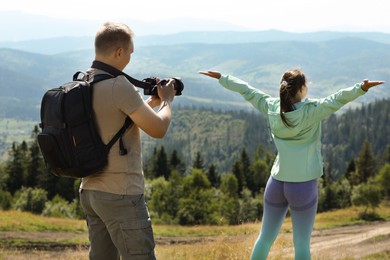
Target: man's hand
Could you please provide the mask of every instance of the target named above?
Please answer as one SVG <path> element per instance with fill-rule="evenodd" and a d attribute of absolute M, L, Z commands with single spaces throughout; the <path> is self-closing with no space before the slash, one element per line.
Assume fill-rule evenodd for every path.
<path fill-rule="evenodd" d="M 158 84 L 157 86 L 158 96 L 159 96 L 161 101 L 167 101 L 172 102 L 175 96 L 176 92 L 175 88 L 174 87 L 175 80 L 173 79 L 169 79 L 169 81 L 164 85 Z"/>
<path fill-rule="evenodd" d="M 160 105 L 161 101 L 159 97 L 157 96 L 155 96 L 151 95 L 146 101 L 147 104 L 152 108 L 153 108 Z"/>

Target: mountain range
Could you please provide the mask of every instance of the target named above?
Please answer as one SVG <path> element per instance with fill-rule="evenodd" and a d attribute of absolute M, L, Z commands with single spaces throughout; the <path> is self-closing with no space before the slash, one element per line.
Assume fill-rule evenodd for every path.
<path fill-rule="evenodd" d="M 331 32 L 293 33 L 277 31 L 231 31 L 203 31 L 201 25 L 190 31 L 174 32 L 168 30 L 167 24 L 162 24 L 159 31 L 152 35 L 141 35 L 136 32 L 135 51 L 125 72 L 139 79 L 154 76 L 162 78 L 177 76 L 182 77 L 185 87 L 182 96 L 176 97 L 174 103 L 175 115 L 170 133 L 161 141 L 143 138 L 146 159 L 157 145 L 164 145 L 170 153 L 173 148 L 186 155 L 185 160 L 189 163 L 198 151 L 208 150 L 203 154 L 207 163 L 214 163 L 220 170 L 230 170 L 233 156 L 245 147 L 249 153 L 254 153 L 259 142 L 266 147 L 270 146 L 266 123 L 240 95 L 223 89 L 217 81 L 198 74 L 200 70 L 216 70 L 226 74 L 231 74 L 274 96 L 278 95 L 280 77 L 286 69 L 297 67 L 305 72 L 309 82 L 309 97 L 324 97 L 342 88 L 350 86 L 365 79 L 390 81 L 390 34 L 369 32 Z M 41 98 L 46 90 L 60 85 L 71 80 L 74 72 L 87 70 L 94 58 L 93 36 L 98 24 L 66 24 L 61 27 L 51 27 L 49 19 L 32 17 L 32 24 L 12 23 L 0 11 L 0 23 L 8 25 L 0 27 L 0 118 L 11 118 L 38 122 Z M 382 100 L 368 105 L 366 110 L 349 110 L 340 117 L 333 117 L 323 124 L 327 134 L 324 139 L 327 146 L 326 157 L 340 173 L 348 160 L 356 156 L 363 138 L 367 134 L 377 154 L 381 154 L 387 143 L 387 106 L 390 95 L 386 84 L 373 89 L 366 95 L 349 104 L 346 108 L 356 108 L 365 103 Z M 332 128 L 339 129 L 338 133 L 331 132 Z M 39 31 L 32 29 L 40 27 Z"/>
<path fill-rule="evenodd" d="M 324 97 L 341 88 L 349 86 L 366 78 L 389 81 L 390 71 L 390 35 L 377 33 L 350 33 L 320 32 L 303 34 L 274 31 L 262 32 L 186 32 L 169 35 L 141 36 L 136 41 L 136 45 L 132 60 L 124 71 L 136 78 L 142 79 L 151 76 L 166 77 L 181 76 L 185 85 L 183 96 L 177 97 L 175 103 L 192 106 L 214 107 L 224 109 L 250 109 L 249 105 L 238 95 L 221 88 L 215 80 L 199 75 L 197 71 L 210 69 L 237 76 L 272 95 L 278 95 L 278 84 L 281 74 L 287 69 L 294 67 L 302 68 L 310 82 L 309 97 Z M 31 41 L 19 41 L 9 45 L 5 42 L 0 42 L 0 117 L 35 119 L 39 118 L 40 101 L 44 91 L 70 81 L 74 73 L 79 70 L 87 70 L 94 57 L 92 37 L 61 37 Z M 386 85 L 374 89 L 367 95 L 355 102 L 351 106 L 389 96 Z"/>
<path fill-rule="evenodd" d="M 256 31 L 243 27 L 219 21 L 211 20 L 183 18 L 171 20 L 166 19 L 156 22 L 143 21 L 126 18 L 117 18 L 128 25 L 135 31 L 136 46 L 184 44 L 191 43 L 222 44 L 292 41 L 317 42 L 333 40 L 349 37 L 358 38 L 389 44 L 390 40 L 390 34 L 378 32 L 325 31 L 298 33 L 286 32 L 274 30 Z M 93 48 L 93 38 L 97 29 L 103 22 L 99 19 L 93 20 L 82 19 L 82 11 L 79 19 L 72 20 L 29 14 L 17 11 L 0 11 L 0 47 L 23 50 L 29 52 L 44 54 L 54 54 L 89 49 Z"/>
<path fill-rule="evenodd" d="M 276 42 L 303 42 L 316 43 L 343 39 L 346 38 L 356 38 L 375 42 L 379 43 L 390 44 L 390 34 L 377 32 L 340 32 L 328 31 L 301 33 L 294 33 L 275 30 L 268 30 L 266 31 L 191 31 L 163 34 L 143 35 L 139 36 L 135 35 L 135 43 L 137 47 L 191 44 L 234 44 L 253 43 Z M 16 41 L 6 40 L 0 40 L 0 47 L 22 50 L 24 51 L 49 55 L 84 50 L 93 48 L 94 36 L 73 36 L 69 35 L 67 36 L 63 36 L 23 40 Z"/>

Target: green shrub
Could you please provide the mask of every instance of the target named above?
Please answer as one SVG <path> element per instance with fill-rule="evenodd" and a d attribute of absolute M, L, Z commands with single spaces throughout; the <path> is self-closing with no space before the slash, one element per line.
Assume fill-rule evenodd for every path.
<path fill-rule="evenodd" d="M 352 203 L 357 206 L 364 206 L 366 207 L 364 211 L 361 215 L 360 217 L 364 216 L 363 220 L 364 219 L 366 219 L 368 215 L 369 217 L 367 218 L 371 218 L 368 213 L 372 213 L 375 217 L 375 209 L 379 206 L 382 199 L 382 191 L 380 187 L 371 179 L 366 183 L 364 183 L 354 187 L 352 193 Z M 371 212 L 367 211 L 371 208 Z"/>
<path fill-rule="evenodd" d="M 12 198 L 12 196 L 10 192 L 2 190 L 0 190 L 0 209 L 5 210 L 7 210 L 11 208 Z"/>
<path fill-rule="evenodd" d="M 24 211 L 28 211 L 37 214 L 43 213 L 42 212 L 45 206 L 45 204 L 47 200 L 47 193 L 45 190 L 38 188 L 32 188 L 30 187 L 28 188 L 23 187 L 15 193 L 12 208 L 17 210 Z"/>
<path fill-rule="evenodd" d="M 378 174 L 375 179 L 379 186 L 382 188 L 383 192 L 384 195 L 386 199 L 390 199 L 390 164 L 385 164 L 380 170 Z"/>
<path fill-rule="evenodd" d="M 256 222 L 254 221 L 259 220 L 262 218 L 263 202 L 263 194 L 260 194 L 255 197 L 256 198 L 252 197 L 250 190 L 246 189 L 244 189 L 242 193 L 242 198 L 240 199 L 239 216 L 239 222 L 241 223 Z"/>
<path fill-rule="evenodd" d="M 61 196 L 57 195 L 50 201 L 46 202 L 45 207 L 42 213 L 42 215 L 50 217 L 71 218 L 75 217 L 74 216 L 74 212 L 72 206 L 64 199 Z"/>
<path fill-rule="evenodd" d="M 80 202 L 79 198 L 75 198 L 70 205 L 72 212 L 72 214 L 74 218 L 83 219 L 85 218 L 85 215 Z"/>

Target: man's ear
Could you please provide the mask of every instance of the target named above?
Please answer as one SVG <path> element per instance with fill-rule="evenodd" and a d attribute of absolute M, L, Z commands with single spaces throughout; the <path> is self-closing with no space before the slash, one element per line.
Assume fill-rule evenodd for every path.
<path fill-rule="evenodd" d="M 118 48 L 115 52 L 115 56 L 117 57 L 121 57 L 119 56 L 123 55 L 123 48 Z"/>

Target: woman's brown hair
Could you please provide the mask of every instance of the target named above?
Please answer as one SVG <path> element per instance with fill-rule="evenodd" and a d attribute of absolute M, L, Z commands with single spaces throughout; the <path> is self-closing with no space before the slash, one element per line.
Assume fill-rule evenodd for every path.
<path fill-rule="evenodd" d="M 298 92 L 306 83 L 306 79 L 304 73 L 298 69 L 292 69 L 285 72 L 282 77 L 280 83 L 280 115 L 284 124 L 288 127 L 292 127 L 293 126 L 285 116 L 284 113 L 289 112 L 294 110 L 294 106 L 292 99 L 296 96 Z"/>

